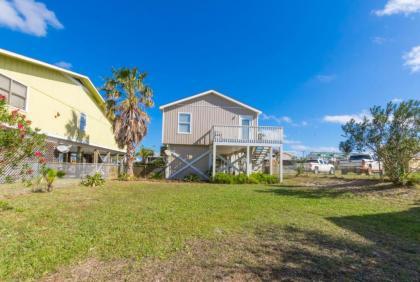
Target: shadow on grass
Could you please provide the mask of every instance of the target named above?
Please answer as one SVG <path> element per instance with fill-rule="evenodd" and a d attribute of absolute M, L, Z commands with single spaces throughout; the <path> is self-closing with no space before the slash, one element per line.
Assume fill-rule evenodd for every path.
<path fill-rule="evenodd" d="M 359 281 L 363 280 L 388 281 L 418 281 L 420 274 L 418 266 L 418 260 L 415 253 L 402 251 L 396 241 L 377 244 L 362 243 L 350 239 L 328 235 L 317 231 L 302 230 L 294 227 L 283 229 L 271 227 L 258 230 L 255 239 L 247 242 L 235 243 L 235 248 L 239 249 L 234 257 L 221 262 L 213 262 L 211 258 L 205 258 L 205 262 L 208 272 L 218 272 L 221 277 L 225 278 L 229 277 L 241 280 L 278 281 Z M 230 247 L 225 246 L 221 252 L 227 251 Z"/>
<path fill-rule="evenodd" d="M 416 242 L 418 248 L 420 245 L 420 206 L 416 206 L 405 211 L 388 213 L 375 214 L 355 216 L 335 217 L 326 218 L 341 227 L 356 233 L 371 241 L 380 244 L 385 243 L 390 239 L 388 238 L 384 238 L 385 234 L 389 238 L 388 234 L 396 237 L 409 239 Z M 403 249 L 406 248 L 401 245 L 399 246 Z M 414 250 L 406 250 L 411 252 Z"/>
<path fill-rule="evenodd" d="M 129 280 L 136 281 L 140 280 L 147 281 L 366 281 L 420 281 L 420 260 L 418 254 L 419 246 L 403 239 L 390 236 L 385 231 L 369 234 L 370 241 L 363 241 L 350 232 L 341 236 L 323 231 L 302 229 L 293 226 L 283 227 L 273 225 L 257 227 L 253 234 L 240 234 L 235 236 L 221 237 L 217 240 L 196 240 L 190 243 L 185 251 L 181 251 L 168 260 L 152 260 L 140 266 L 123 261 L 123 266 L 115 267 L 115 263 L 105 263 L 96 267 L 90 267 L 88 281 L 111 280 L 116 281 Z M 48 281 L 59 281 L 64 277 L 72 277 L 75 281 L 81 269 L 89 268 L 89 262 L 88 264 L 56 275 Z M 401 220 L 407 224 L 412 221 L 404 221 L 406 217 L 412 218 L 418 216 L 418 208 L 405 214 L 395 215 L 395 220 Z M 351 230 L 359 219 L 349 219 L 343 224 L 340 219 L 330 219 Z M 381 221 L 382 217 L 376 217 L 367 222 L 361 221 L 360 227 L 371 224 L 371 221 Z M 368 235 L 361 230 L 361 234 Z"/>
<path fill-rule="evenodd" d="M 391 191 L 400 188 L 391 183 L 384 183 L 374 180 L 353 180 L 345 183 L 321 185 L 313 187 L 291 187 L 280 185 L 271 185 L 271 189 L 259 190 L 255 190 L 256 192 L 263 193 L 271 193 L 276 195 L 293 197 L 304 198 L 319 198 L 328 197 L 333 198 L 351 194 L 373 194 L 379 192 Z M 403 188 L 407 191 L 410 191 L 410 188 Z"/>

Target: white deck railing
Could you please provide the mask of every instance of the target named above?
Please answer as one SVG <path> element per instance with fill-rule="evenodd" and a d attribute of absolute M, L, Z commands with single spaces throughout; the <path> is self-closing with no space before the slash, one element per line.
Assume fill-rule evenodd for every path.
<path fill-rule="evenodd" d="M 211 134 L 213 142 L 218 143 L 235 143 L 242 144 L 246 143 L 255 144 L 282 144 L 283 138 L 283 128 L 279 127 L 267 126 L 228 126 L 230 125 L 221 126 L 213 126 L 212 129 Z"/>

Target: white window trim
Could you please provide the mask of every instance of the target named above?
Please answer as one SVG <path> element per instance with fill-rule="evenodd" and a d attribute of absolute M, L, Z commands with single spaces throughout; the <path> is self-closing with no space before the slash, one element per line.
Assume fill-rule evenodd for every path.
<path fill-rule="evenodd" d="M 16 81 L 18 83 L 22 85 L 27 88 L 26 94 L 25 105 L 24 109 L 18 108 L 9 104 L 9 101 L 8 101 L 6 106 L 10 108 L 12 110 L 19 110 L 20 112 L 27 113 L 28 111 L 28 102 L 29 98 L 30 88 L 27 84 L 22 82 L 19 80 L 13 78 L 6 74 L 2 72 L 0 72 L 0 76 L 1 75 L 11 80 L 11 82 L 12 84 L 12 81 Z"/>
<path fill-rule="evenodd" d="M 178 112 L 177 130 L 177 133 L 180 134 L 188 134 L 186 135 L 192 134 L 192 114 L 189 112 Z M 190 117 L 190 123 L 189 121 L 190 128 L 190 132 L 181 132 L 180 129 L 180 115 L 182 114 L 188 114 Z M 184 124 L 186 124 L 185 122 Z"/>

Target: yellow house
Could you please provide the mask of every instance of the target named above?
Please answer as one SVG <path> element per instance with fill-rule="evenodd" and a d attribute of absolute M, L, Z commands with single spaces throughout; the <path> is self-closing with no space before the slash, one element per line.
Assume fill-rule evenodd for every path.
<path fill-rule="evenodd" d="M 106 117 L 104 100 L 88 77 L 53 65 L 20 55 L 0 48 L 0 94 L 6 97 L 10 108 L 18 109 L 32 121 L 33 127 L 40 128 L 41 132 L 47 135 L 47 162 L 52 163 L 102 163 L 117 162 L 124 154 L 124 150 L 119 149 L 114 139 L 111 123 Z"/>

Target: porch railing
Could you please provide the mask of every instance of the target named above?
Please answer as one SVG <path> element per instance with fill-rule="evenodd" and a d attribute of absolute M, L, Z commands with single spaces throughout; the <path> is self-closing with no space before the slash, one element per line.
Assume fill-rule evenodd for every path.
<path fill-rule="evenodd" d="M 47 166 L 54 169 L 63 171 L 66 173 L 64 177 L 67 178 L 82 178 L 88 175 L 92 175 L 96 173 L 100 173 L 105 178 L 114 178 L 118 177 L 119 165 L 110 163 L 99 163 L 95 164 L 91 163 L 48 163 Z"/>
<path fill-rule="evenodd" d="M 283 128 L 279 127 L 267 126 L 242 126 L 218 125 L 212 127 L 211 134 L 213 142 L 220 143 L 236 143 L 269 144 L 282 144 L 283 140 Z"/>

